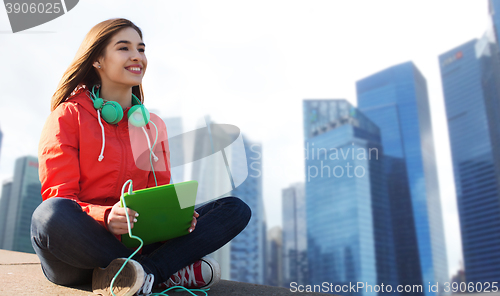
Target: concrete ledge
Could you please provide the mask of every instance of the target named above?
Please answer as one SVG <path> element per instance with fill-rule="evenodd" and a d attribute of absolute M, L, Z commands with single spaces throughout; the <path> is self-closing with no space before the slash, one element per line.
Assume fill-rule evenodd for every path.
<path fill-rule="evenodd" d="M 42 273 L 38 257 L 34 254 L 23 253 L 3 250 L 0 250 L 0 295 L 44 295 L 79 296 L 96 295 L 92 293 L 90 285 L 74 287 L 65 287 L 56 285 L 48 281 Z M 211 288 L 208 292 L 208 296 L 236 295 L 235 296 L 261 295 L 263 296 L 302 295 L 326 295 L 319 293 L 293 293 L 288 289 L 284 288 L 229 281 L 221 281 L 220 283 Z M 181 296 L 190 295 L 188 292 L 173 292 L 169 295 Z M 154 292 L 160 292 L 160 290 Z"/>

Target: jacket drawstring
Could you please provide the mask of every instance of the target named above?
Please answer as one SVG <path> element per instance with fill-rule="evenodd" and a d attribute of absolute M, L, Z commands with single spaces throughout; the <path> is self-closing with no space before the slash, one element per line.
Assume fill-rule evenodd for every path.
<path fill-rule="evenodd" d="M 102 134 L 102 145 L 100 154 L 98 158 L 99 163 L 100 162 L 102 161 L 104 157 L 103 152 L 104 154 L 105 142 L 105 133 L 103 125 L 101 121 L 100 111 L 101 110 L 97 109 L 98 119 L 99 124 L 101 128 Z M 147 139 L 149 150 L 150 150 L 155 161 L 156 163 L 159 159 L 154 153 L 152 149 L 149 137 L 143 126 L 142 129 Z M 93 94 L 88 91 L 86 91 L 90 94 Z M 157 135 L 158 134 L 158 130 L 156 130 Z M 155 128 L 157 129 L 156 126 L 155 124 Z"/>
<path fill-rule="evenodd" d="M 98 120 L 100 127 L 101 125 L 102 137 L 102 146 L 100 154 L 98 158 L 99 163 L 100 162 L 103 160 L 104 156 L 103 154 L 105 145 L 105 134 L 103 125 L 101 121 L 100 110 L 101 109 L 96 109 L 98 116 Z M 86 91 L 89 98 L 94 102 L 94 99 L 91 98 L 92 95 L 95 99 L 95 95 L 91 92 L 88 90 Z"/>
<path fill-rule="evenodd" d="M 104 157 L 103 155 L 105 144 L 105 134 L 103 125 L 101 121 L 100 112 L 99 108 L 98 110 L 97 108 L 98 120 L 98 121 L 101 127 L 102 133 L 102 145 L 101 152 L 98 158 L 98 161 L 101 162 Z"/>

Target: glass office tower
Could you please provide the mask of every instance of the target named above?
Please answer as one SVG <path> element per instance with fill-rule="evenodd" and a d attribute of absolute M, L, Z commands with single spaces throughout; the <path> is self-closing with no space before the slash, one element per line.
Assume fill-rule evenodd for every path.
<path fill-rule="evenodd" d="M 396 258 L 398 269 L 398 277 L 401 284 L 417 284 L 440 283 L 448 280 L 447 262 L 441 209 L 432 131 L 426 81 L 411 61 L 387 69 L 356 82 L 359 109 L 379 127 L 386 160 L 384 168 L 387 180 L 393 223 Z M 434 295 L 434 293 L 424 289 L 425 295 Z"/>
<path fill-rule="evenodd" d="M 488 5 L 489 3 L 489 11 L 491 19 L 491 23 L 493 28 L 494 37 L 496 40 L 497 45 L 500 40 L 500 0 L 489 0 Z"/>
<path fill-rule="evenodd" d="M 500 123 L 499 94 L 499 74 L 500 68 L 495 46 L 486 36 L 481 40 L 472 40 L 439 56 L 451 148 L 461 230 L 465 272 L 465 277 L 468 282 L 491 282 L 500 280 L 500 188 L 499 184 L 500 168 L 498 159 L 500 155 L 499 134 Z"/>
<path fill-rule="evenodd" d="M 250 141 L 248 137 L 244 137 L 244 143 L 247 163 L 232 161 L 234 165 L 240 164 L 248 166 L 249 173 L 247 179 L 239 186 L 231 191 L 230 195 L 238 197 L 246 203 L 252 210 L 252 215 L 248 225 L 242 232 L 231 241 L 230 246 L 230 264 L 231 272 L 230 279 L 236 281 L 260 284 L 264 284 L 265 274 L 267 231 L 262 193 L 262 147 L 260 143 Z M 228 157 L 239 157 L 235 154 Z M 231 167 L 232 171 L 235 168 Z"/>
<path fill-rule="evenodd" d="M 0 203 L 0 249 L 4 249 L 3 245 L 5 230 L 6 223 L 7 219 L 7 215 L 9 210 L 10 196 L 12 185 L 12 180 L 5 180 L 2 185 L 2 189 Z"/>
<path fill-rule="evenodd" d="M 169 139 L 173 138 L 182 134 L 183 132 L 182 118 L 178 117 L 171 117 L 167 118 L 163 118 L 167 129 L 167 135 Z M 185 150 L 183 141 L 169 141 L 170 159 L 175 158 L 176 160 L 174 164 L 184 164 L 185 160 L 184 159 Z M 182 182 L 185 180 L 184 173 L 184 165 L 180 165 L 175 167 L 171 167 L 171 184 L 176 183 Z"/>
<path fill-rule="evenodd" d="M 14 177 L 11 185 L 6 186 L 10 186 L 9 190 L 7 214 L 5 220 L 2 249 L 24 252 L 34 253 L 31 243 L 30 237 L 31 217 L 37 206 L 42 202 L 41 189 L 41 185 L 38 176 L 38 160 L 36 157 L 27 156 L 16 159 Z M 6 211 L 2 208 L 0 212 L 3 213 Z M 2 200 L 5 197 L 2 193 Z"/>
<path fill-rule="evenodd" d="M 307 232 L 305 190 L 304 183 L 296 183 L 282 190 L 282 211 L 283 229 L 282 233 L 283 253 L 283 283 L 284 287 L 290 287 L 290 282 L 302 283 L 303 284 L 308 282 L 307 251 Z"/>
<path fill-rule="evenodd" d="M 182 144 L 175 146 L 182 147 L 186 151 L 185 158 L 185 162 L 192 164 L 190 180 L 198 180 L 198 188 L 196 204 L 200 205 L 210 201 L 227 195 L 233 188 L 230 176 L 228 175 L 227 160 L 226 155 L 224 156 L 221 151 L 214 151 L 213 142 L 228 143 L 232 141 L 231 136 L 225 133 L 218 133 L 212 136 L 208 131 L 208 127 L 216 124 L 207 116 L 204 120 L 205 127 L 199 128 L 194 131 L 195 137 L 188 136 L 194 132 L 189 132 L 182 135 L 187 139 L 182 139 Z M 219 263 L 221 267 L 221 278 L 225 280 L 231 280 L 230 248 L 231 242 L 211 254 Z M 171 164 L 173 173 L 175 168 L 174 159 L 171 158 Z M 219 154 L 216 158 L 212 156 Z"/>
<path fill-rule="evenodd" d="M 265 284 L 272 286 L 283 286 L 283 264 L 282 257 L 283 259 L 282 250 L 282 231 L 279 226 L 275 226 L 267 232 L 267 256 L 266 254 L 267 267 Z"/>
<path fill-rule="evenodd" d="M 1 148 L 2 148 L 2 144 L 3 134 L 0 128 L 0 159 L 1 161 L 1 153 L 2 149 Z"/>
<path fill-rule="evenodd" d="M 229 129 L 225 126 L 216 124 L 207 117 L 205 126 L 210 127 L 208 135 L 205 129 L 198 129 L 192 134 L 197 135 L 192 142 L 186 141 L 195 147 L 185 147 L 186 150 L 193 149 L 193 163 L 191 180 L 198 180 L 197 204 L 205 202 L 226 196 L 236 196 L 243 200 L 252 210 L 252 216 L 246 228 L 230 242 L 212 254 L 221 266 L 221 273 L 222 279 L 239 281 L 252 283 L 263 284 L 265 276 L 265 258 L 266 236 L 265 214 L 262 197 L 262 148 L 260 144 L 249 140 L 241 134 L 239 129 Z"/>
<path fill-rule="evenodd" d="M 349 285 L 349 283 L 362 282 L 371 285 L 386 284 L 397 285 L 389 204 L 382 165 L 383 158 L 378 127 L 345 100 L 303 100 L 305 168 L 306 180 L 305 187 L 306 197 L 307 243 L 309 277 L 311 285 L 320 285 L 324 282 L 340 285 Z M 378 295 L 375 291 L 364 291 L 341 293 L 345 295 Z M 390 295 L 398 295 L 394 291 Z"/>

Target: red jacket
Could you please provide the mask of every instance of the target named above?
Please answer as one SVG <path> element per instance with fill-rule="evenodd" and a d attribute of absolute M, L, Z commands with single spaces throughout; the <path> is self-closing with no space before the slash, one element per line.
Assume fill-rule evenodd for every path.
<path fill-rule="evenodd" d="M 149 158 L 148 142 L 142 129 L 134 127 L 129 128 L 127 114 L 128 108 L 124 110 L 124 118 L 117 124 L 110 124 L 101 119 L 105 133 L 104 158 L 99 163 L 98 159 L 103 143 L 102 131 L 92 101 L 85 90 L 81 89 L 73 96 L 58 106 L 49 116 L 44 126 L 40 140 L 38 153 L 39 161 L 39 175 L 42 187 L 42 196 L 43 200 L 53 197 L 61 197 L 75 200 L 82 208 L 86 212 L 107 229 L 106 219 L 113 205 L 119 201 L 123 184 L 129 179 L 133 179 L 133 189 L 137 190 L 155 186 L 153 175 Z M 159 159 L 153 162 L 158 185 L 168 184 L 170 180 L 170 155 L 168 147 L 168 139 L 165 124 L 158 116 L 151 114 L 151 119 L 158 128 L 158 140 L 155 146 L 154 152 Z M 148 132 L 152 146 L 157 133 L 151 123 L 144 127 Z"/>

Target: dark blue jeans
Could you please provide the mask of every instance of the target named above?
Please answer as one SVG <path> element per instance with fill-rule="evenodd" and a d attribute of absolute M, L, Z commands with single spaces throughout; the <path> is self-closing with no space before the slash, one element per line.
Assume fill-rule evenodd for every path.
<path fill-rule="evenodd" d="M 41 262 L 42 269 L 47 279 L 54 283 L 62 285 L 77 285 L 90 283 L 93 269 L 97 267 L 105 267 L 116 258 L 128 257 L 134 252 L 122 244 L 119 240 L 85 212 L 81 208 L 75 201 L 64 198 L 50 198 L 42 203 L 35 211 L 32 218 L 31 233 L 32 244 Z M 249 222 L 251 215 L 251 209 L 237 197 L 224 197 L 201 206 L 195 209 L 200 214 L 195 230 L 187 235 L 172 239 L 164 243 L 158 243 L 145 246 L 141 255 L 137 254 L 132 258 L 141 263 L 146 272 L 155 275 L 155 285 L 166 280 L 177 271 L 222 247 L 242 231 Z"/>

